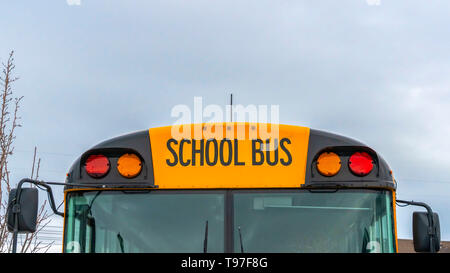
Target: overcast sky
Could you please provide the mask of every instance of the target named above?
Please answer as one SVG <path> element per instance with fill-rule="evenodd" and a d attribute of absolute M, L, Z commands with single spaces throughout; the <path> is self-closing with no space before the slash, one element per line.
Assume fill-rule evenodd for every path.
<path fill-rule="evenodd" d="M 381 0 L 311 1 L 307 0 L 201 1 L 170 1 L 59 0 L 55 1 L 1 1 L 0 6 L 0 60 L 5 61 L 10 50 L 15 50 L 17 76 L 21 78 L 14 87 L 15 96 L 25 96 L 20 111 L 23 127 L 17 131 L 16 152 L 10 163 L 13 180 L 30 176 L 33 151 L 35 144 L 42 159 L 40 174 L 41 179 L 63 181 L 68 169 L 76 157 L 93 145 L 105 139 L 132 131 L 171 124 L 176 120 L 169 115 L 172 107 L 178 104 L 193 105 L 193 96 L 202 96 L 204 104 L 226 104 L 232 90 L 236 104 L 280 105 L 280 123 L 306 126 L 353 137 L 369 145 L 381 154 L 391 166 L 398 182 L 398 198 L 427 202 L 440 214 L 442 238 L 450 241 L 450 129 L 448 119 L 450 115 L 450 2 L 417 0 L 391 1 Z M 398 238 L 411 238 L 411 213 L 415 208 L 398 208 Z M 55 194 L 59 204 L 62 199 L 62 189 Z"/>

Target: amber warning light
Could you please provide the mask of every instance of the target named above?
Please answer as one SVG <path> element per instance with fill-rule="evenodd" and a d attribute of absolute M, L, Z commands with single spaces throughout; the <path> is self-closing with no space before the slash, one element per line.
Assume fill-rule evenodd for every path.
<path fill-rule="evenodd" d="M 337 174 L 341 168 L 341 162 L 340 158 L 336 153 L 330 152 L 323 152 L 319 157 L 317 161 L 317 168 L 321 175 L 328 176 L 328 177 L 333 176 Z"/>
<path fill-rule="evenodd" d="M 118 172 L 124 177 L 129 178 L 133 178 L 137 176 L 141 171 L 142 167 L 142 163 L 140 159 L 137 155 L 128 153 L 123 155 L 118 159 L 117 166 Z"/>

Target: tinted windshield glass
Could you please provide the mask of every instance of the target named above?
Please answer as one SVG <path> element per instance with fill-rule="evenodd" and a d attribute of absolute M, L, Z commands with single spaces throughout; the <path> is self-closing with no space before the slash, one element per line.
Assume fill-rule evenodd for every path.
<path fill-rule="evenodd" d="M 312 193 L 308 191 L 297 191 L 293 193 L 235 193 L 234 198 L 234 252 L 241 252 L 242 245 L 244 252 L 394 252 L 394 237 L 391 193 L 382 191 L 372 191 L 356 192 L 342 190 L 337 192 L 319 193 Z"/>
<path fill-rule="evenodd" d="M 95 191 L 91 192 L 71 193 L 68 203 L 66 224 L 65 247 L 65 252 L 204 252 L 205 227 L 208 220 L 208 231 L 207 252 L 224 252 L 224 193 L 213 194 L 203 193 L 171 194 L 156 192 L 126 193 L 119 191 Z"/>

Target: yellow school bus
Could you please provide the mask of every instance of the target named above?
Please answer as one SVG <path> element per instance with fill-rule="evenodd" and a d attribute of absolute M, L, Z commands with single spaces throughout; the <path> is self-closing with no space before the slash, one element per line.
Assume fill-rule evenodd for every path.
<path fill-rule="evenodd" d="M 396 211 L 396 182 L 391 169 L 383 158 L 367 145 L 353 139 L 306 127 L 253 123 L 184 124 L 183 133 L 174 126 L 154 128 L 117 137 L 98 144 L 81 155 L 68 171 L 65 187 L 64 233 L 63 252 L 99 253 L 104 252 L 145 252 L 149 253 L 184 252 L 227 253 L 302 252 L 397 252 Z M 420 227 L 419 219 L 431 219 L 426 225 L 438 226 L 438 219 L 424 214 L 414 222 Z M 438 238 L 428 234 L 416 244 L 436 243 Z"/>

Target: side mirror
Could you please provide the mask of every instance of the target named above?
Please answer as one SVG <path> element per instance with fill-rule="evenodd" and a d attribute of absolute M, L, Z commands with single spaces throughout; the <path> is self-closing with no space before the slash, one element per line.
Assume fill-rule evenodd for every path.
<path fill-rule="evenodd" d="M 38 204 L 38 192 L 37 188 L 22 188 L 20 191 L 20 196 L 16 196 L 17 192 L 17 189 L 12 189 L 9 195 L 7 215 L 7 227 L 9 232 L 14 232 L 16 215 L 18 221 L 17 225 L 19 233 L 32 233 L 36 231 L 37 224 Z"/>
<path fill-rule="evenodd" d="M 440 227 L 439 218 L 437 213 L 433 213 L 433 217 L 430 217 L 433 223 L 429 223 L 429 214 L 426 212 L 413 212 L 413 238 L 414 248 L 416 252 L 435 252 L 439 251 L 440 247 Z"/>

